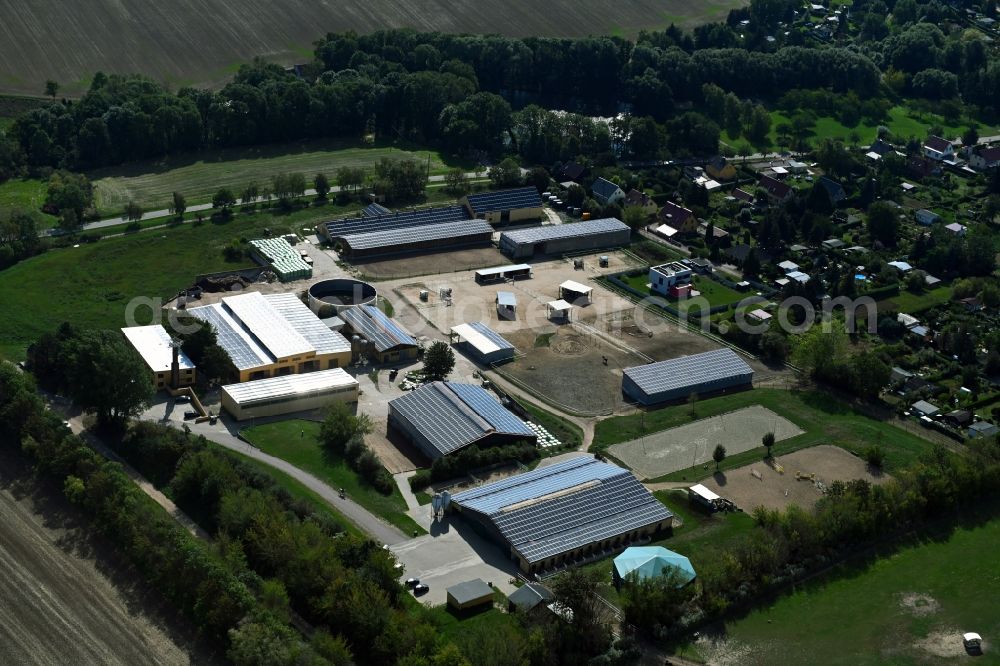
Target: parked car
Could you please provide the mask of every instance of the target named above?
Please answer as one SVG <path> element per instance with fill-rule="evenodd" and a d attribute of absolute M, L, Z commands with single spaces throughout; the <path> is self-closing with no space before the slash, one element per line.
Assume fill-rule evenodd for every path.
<path fill-rule="evenodd" d="M 964 634 L 963 635 L 963 644 L 966 650 L 971 653 L 977 653 L 981 651 L 981 646 L 982 640 L 980 634 L 973 632 L 969 632 Z"/>
<path fill-rule="evenodd" d="M 414 588 L 421 583 L 420 582 L 419 578 L 415 578 L 411 577 L 406 580 L 405 583 L 406 587 L 410 588 Z"/>
<path fill-rule="evenodd" d="M 429 591 L 429 586 L 423 583 L 419 583 L 413 587 L 413 591 L 416 597 L 424 594 Z"/>

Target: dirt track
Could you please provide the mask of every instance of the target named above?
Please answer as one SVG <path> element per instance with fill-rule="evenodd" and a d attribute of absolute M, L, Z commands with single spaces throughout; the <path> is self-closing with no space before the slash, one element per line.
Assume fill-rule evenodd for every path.
<path fill-rule="evenodd" d="M 135 573 L 124 571 L 106 545 L 86 535 L 61 497 L 51 497 L 28 482 L 12 477 L 11 468 L 19 466 L 0 453 L 0 630 L 0 664 L 171 664 L 212 663 L 212 658 L 183 643 L 185 639 L 166 627 L 156 600 L 148 599 L 134 581 Z"/>

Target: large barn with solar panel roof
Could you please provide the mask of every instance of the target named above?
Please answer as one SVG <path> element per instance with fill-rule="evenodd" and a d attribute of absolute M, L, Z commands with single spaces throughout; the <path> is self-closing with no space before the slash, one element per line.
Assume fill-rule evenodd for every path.
<path fill-rule="evenodd" d="M 450 505 L 453 513 L 461 516 L 487 537 L 501 544 L 524 573 L 533 574 L 578 564 L 620 551 L 622 546 L 642 542 L 652 535 L 672 527 L 673 515 L 628 470 L 597 460 L 590 456 L 580 456 L 563 462 L 514 476 L 453 495 Z"/>

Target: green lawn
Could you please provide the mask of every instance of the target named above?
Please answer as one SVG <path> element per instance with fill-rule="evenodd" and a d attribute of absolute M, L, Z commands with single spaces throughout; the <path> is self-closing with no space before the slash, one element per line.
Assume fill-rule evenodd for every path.
<path fill-rule="evenodd" d="M 208 202 L 220 187 L 230 187 L 237 195 L 252 179 L 262 186 L 269 184 L 273 175 L 281 173 L 303 173 L 310 189 L 314 175 L 323 171 L 335 185 L 335 170 L 345 166 L 370 168 L 381 158 L 412 159 L 429 168 L 431 175 L 448 171 L 444 159 L 437 151 L 399 148 L 389 145 L 367 147 L 343 140 L 318 141 L 210 151 L 164 158 L 156 161 L 136 163 L 94 171 L 88 174 L 94 183 L 96 205 L 104 216 L 119 214 L 130 199 L 148 211 L 168 208 L 174 190 L 183 193 L 189 205 Z"/>
<path fill-rule="evenodd" d="M 887 126 L 891 133 L 902 140 L 912 137 L 924 138 L 932 126 L 941 126 L 949 137 L 961 135 L 971 121 L 966 119 L 956 125 L 950 125 L 940 115 L 918 111 L 904 105 L 896 105 L 889 110 L 888 117 L 882 123 L 870 124 L 863 122 L 854 127 L 847 127 L 835 118 L 828 116 L 818 117 L 808 138 L 814 142 L 827 138 L 837 139 L 849 144 L 852 133 L 856 133 L 859 138 L 859 145 L 868 145 L 876 138 L 878 125 Z M 766 141 L 754 148 L 775 149 L 779 147 L 777 127 L 783 124 L 791 124 L 790 117 L 779 111 L 771 111 L 771 127 Z M 722 142 L 735 148 L 749 141 L 744 137 L 734 137 L 723 131 L 721 138 Z M 984 136 L 997 133 L 997 127 L 977 123 L 980 134 Z"/>
<path fill-rule="evenodd" d="M 713 280 L 696 274 L 692 281 L 695 290 L 700 291 L 700 298 L 706 299 L 712 307 L 734 304 L 747 296 Z M 634 289 L 645 294 L 654 294 L 648 286 L 649 278 L 647 271 L 633 276 L 623 275 L 620 279 Z M 702 307 L 698 300 L 685 299 L 680 301 L 666 297 L 661 296 L 680 311 L 685 312 L 692 310 L 700 311 Z"/>
<path fill-rule="evenodd" d="M 328 483 L 332 487 L 345 489 L 349 497 L 363 507 L 409 534 L 415 530 L 420 533 L 426 532 L 406 514 L 406 504 L 398 489 L 394 486 L 392 495 L 383 495 L 365 482 L 351 469 L 343 459 L 324 450 L 318 442 L 320 424 L 312 421 L 286 420 L 248 428 L 243 431 L 244 437 L 264 452 L 284 460 Z"/>
<path fill-rule="evenodd" d="M 287 215 L 276 214 L 270 210 L 251 215 L 236 214 L 228 223 L 218 224 L 206 221 L 201 225 L 188 224 L 146 231 L 69 248 L 55 249 L 0 271 L 0 306 L 6 314 L 0 321 L 0 355 L 15 360 L 23 358 L 25 347 L 41 334 L 69 320 L 82 327 L 124 327 L 126 306 L 132 298 L 169 298 L 193 282 L 196 275 L 251 266 L 252 262 L 227 263 L 221 251 L 233 239 L 259 237 L 267 227 L 275 234 L 286 231 L 300 230 L 347 209 L 339 207 L 306 208 Z M 150 317 L 148 307 L 138 310 L 139 324 Z"/>
<path fill-rule="evenodd" d="M 911 314 L 918 313 L 949 301 L 952 295 L 952 287 L 944 286 L 939 286 L 931 290 L 919 294 L 904 289 L 897 295 L 880 302 L 880 304 L 898 311 Z"/>
<path fill-rule="evenodd" d="M 42 213 L 41 208 L 45 201 L 47 193 L 47 185 L 45 181 L 34 179 L 12 179 L 0 184 L 0 218 L 6 217 L 7 212 L 16 208 L 24 209 L 33 212 L 37 215 L 40 230 L 53 227 L 57 221 L 56 217 Z"/>
<path fill-rule="evenodd" d="M 725 625 L 725 639 L 735 651 L 753 656 L 753 663 L 870 665 L 887 664 L 937 664 L 969 661 L 979 664 L 1000 664 L 1000 650 L 997 646 L 1000 633 L 1000 581 L 996 561 L 996 545 L 1000 540 L 1000 519 L 996 518 L 979 526 L 958 528 L 952 533 L 900 548 L 871 563 L 843 565 L 826 577 L 801 586 L 766 607 Z M 978 631 L 987 642 L 984 656 L 971 660 L 961 648 L 961 632 Z M 912 596 L 907 607 L 907 595 L 922 595 L 915 609 Z"/>
<path fill-rule="evenodd" d="M 697 418 L 703 418 L 753 405 L 761 405 L 792 421 L 805 432 L 801 435 L 778 442 L 773 448 L 774 455 L 780 455 L 818 444 L 833 444 L 860 455 L 869 446 L 877 442 L 886 454 L 887 472 L 912 464 L 920 455 L 933 449 L 931 442 L 891 425 L 865 416 L 847 404 L 829 395 L 816 391 L 790 391 L 761 388 L 729 395 L 701 400 L 696 405 Z M 597 423 L 593 450 L 603 450 L 611 445 L 691 422 L 690 406 L 676 405 L 628 416 L 613 417 Z M 722 462 L 721 469 L 734 469 L 759 459 L 766 453 L 762 446 L 746 452 L 728 457 Z M 669 474 L 655 481 L 679 481 L 703 478 L 706 472 L 699 466 Z"/>

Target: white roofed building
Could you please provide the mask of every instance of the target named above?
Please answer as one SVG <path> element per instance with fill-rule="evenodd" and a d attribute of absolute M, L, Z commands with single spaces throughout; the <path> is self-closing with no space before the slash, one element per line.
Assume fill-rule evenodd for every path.
<path fill-rule="evenodd" d="M 357 402 L 359 382 L 340 367 L 303 374 L 279 376 L 261 380 L 221 386 L 221 400 L 223 408 L 239 421 L 267 416 L 274 416 L 323 408 L 334 402 Z"/>
<path fill-rule="evenodd" d="M 126 339 L 143 359 L 151 373 L 152 382 L 157 390 L 169 387 L 177 388 L 194 384 L 196 379 L 195 365 L 171 338 L 162 325 L 149 325 L 123 328 L 121 330 Z M 173 365 L 176 354 L 176 369 Z M 178 375 L 173 377 L 175 368 Z"/>

